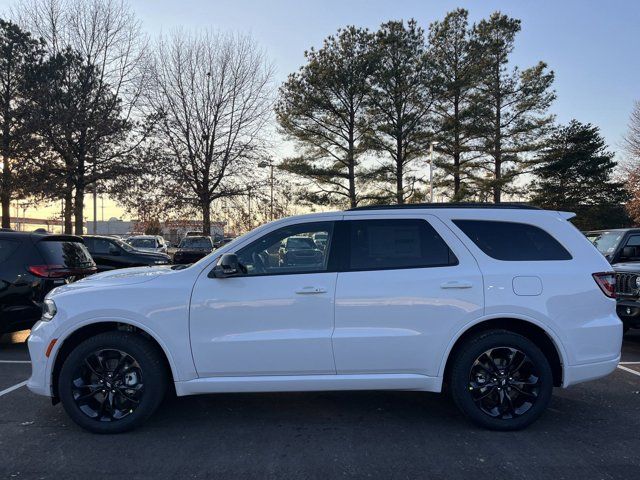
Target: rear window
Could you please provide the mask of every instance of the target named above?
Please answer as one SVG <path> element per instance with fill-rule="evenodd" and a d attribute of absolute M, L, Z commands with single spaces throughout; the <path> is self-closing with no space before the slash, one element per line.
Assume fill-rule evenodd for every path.
<path fill-rule="evenodd" d="M 454 220 L 453 223 L 465 233 L 484 253 L 493 258 L 505 261 L 537 261 L 568 260 L 572 258 L 568 251 L 555 239 L 541 228 L 528 224 L 512 222 L 476 220 Z"/>
<path fill-rule="evenodd" d="M 206 237 L 195 237 L 186 237 L 180 242 L 179 248 L 212 248 L 212 243 L 210 239 Z"/>
<path fill-rule="evenodd" d="M 17 248 L 20 243 L 16 241 L 8 240 L 0 240 L 0 262 L 3 262 L 8 259 Z"/>
<path fill-rule="evenodd" d="M 59 265 L 68 268 L 85 268 L 94 265 L 91 255 L 83 243 L 71 241 L 43 240 L 37 243 L 37 247 L 47 265 Z"/>
<path fill-rule="evenodd" d="M 157 247 L 157 243 L 156 239 L 140 238 L 136 238 L 138 239 L 130 239 L 129 242 L 130 245 L 137 248 L 155 248 Z"/>
<path fill-rule="evenodd" d="M 444 266 L 457 264 L 457 260 L 447 245 L 430 224 L 423 220 L 418 219 L 384 220 L 362 220 L 350 221 L 350 270 L 373 270 L 432 267 Z"/>

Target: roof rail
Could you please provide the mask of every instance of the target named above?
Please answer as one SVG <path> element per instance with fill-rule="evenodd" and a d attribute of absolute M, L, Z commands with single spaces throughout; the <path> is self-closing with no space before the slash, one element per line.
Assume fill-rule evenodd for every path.
<path fill-rule="evenodd" d="M 534 210 L 540 210 L 540 208 L 535 206 L 524 203 L 511 202 L 497 203 L 463 202 L 454 202 L 450 203 L 422 203 L 404 204 L 370 205 L 351 208 L 345 211 L 378 210 L 411 209 L 450 209 L 454 208 L 491 209 L 511 209 Z"/>

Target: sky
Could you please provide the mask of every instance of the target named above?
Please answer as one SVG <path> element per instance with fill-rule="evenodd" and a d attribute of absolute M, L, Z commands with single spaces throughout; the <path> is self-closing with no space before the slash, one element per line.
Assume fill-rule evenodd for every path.
<path fill-rule="evenodd" d="M 533 1 L 517 0 L 452 1 L 448 0 L 323 0 L 131 0 L 131 4 L 151 38 L 176 28 L 193 29 L 208 29 L 249 34 L 262 46 L 275 67 L 277 85 L 304 63 L 304 51 L 312 46 L 320 46 L 324 38 L 343 26 L 351 24 L 374 29 L 386 20 L 414 18 L 426 29 L 432 21 L 442 19 L 447 12 L 459 7 L 468 8 L 473 23 L 497 10 L 522 20 L 522 30 L 516 39 L 516 47 L 512 57 L 513 64 L 525 68 L 544 60 L 556 74 L 554 87 L 558 96 L 551 109 L 561 124 L 574 118 L 582 122 L 589 122 L 599 126 L 611 150 L 620 152 L 622 140 L 634 100 L 640 100 L 640 37 L 637 30 L 640 23 L 640 0 L 537 0 Z M 118 213 L 118 209 L 106 201 L 106 217 Z M 1 10 L 5 11 L 12 1 L 0 0 Z"/>

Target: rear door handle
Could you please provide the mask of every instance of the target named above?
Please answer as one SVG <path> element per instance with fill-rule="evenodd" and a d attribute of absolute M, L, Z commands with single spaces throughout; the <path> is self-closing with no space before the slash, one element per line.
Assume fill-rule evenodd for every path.
<path fill-rule="evenodd" d="M 321 287 L 317 287 L 309 286 L 308 287 L 304 287 L 299 289 L 295 291 L 295 293 L 300 295 L 319 294 L 326 293 L 326 289 Z"/>
<path fill-rule="evenodd" d="M 463 289 L 472 288 L 473 284 L 471 282 L 465 281 L 447 281 L 449 282 L 444 282 L 440 284 L 440 287 L 444 289 Z"/>

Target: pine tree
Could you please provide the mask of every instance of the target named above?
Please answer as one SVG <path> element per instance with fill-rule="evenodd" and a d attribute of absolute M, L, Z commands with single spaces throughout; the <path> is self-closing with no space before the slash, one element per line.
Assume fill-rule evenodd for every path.
<path fill-rule="evenodd" d="M 368 108 L 368 142 L 372 149 L 382 155 L 383 165 L 374 172 L 377 178 L 391 187 L 385 195 L 393 198 L 398 204 L 402 204 L 416 196 L 416 185 L 418 181 L 414 166 L 417 161 L 426 154 L 429 142 L 433 137 L 430 115 L 432 111 L 433 97 L 430 62 L 424 32 L 412 18 L 406 24 L 401 21 L 390 21 L 382 25 L 375 35 L 372 50 L 376 67 L 370 81 L 371 89 L 367 100 Z"/>
<path fill-rule="evenodd" d="M 10 228 L 10 202 L 15 196 L 33 192 L 27 187 L 30 179 L 26 158 L 36 142 L 27 122 L 28 112 L 28 101 L 25 95 L 28 73 L 42 58 L 42 43 L 13 23 L 0 19 L 0 151 L 2 167 L 0 182 L 0 196 L 2 211 L 2 228 Z"/>
<path fill-rule="evenodd" d="M 300 155 L 285 160 L 281 165 L 282 169 L 305 179 L 308 183 L 301 195 L 304 200 L 317 205 L 348 205 L 355 208 L 363 196 L 357 189 L 357 179 L 363 180 L 360 158 L 365 150 L 362 133 L 365 119 L 365 100 L 369 91 L 369 80 L 374 68 L 370 52 L 371 35 L 368 31 L 351 26 L 338 31 L 337 35 L 328 37 L 321 48 L 305 52 L 306 63 L 298 72 L 291 74 L 281 87 L 275 110 L 278 123 L 283 133 L 299 147 Z"/>
<path fill-rule="evenodd" d="M 599 131 L 598 127 L 572 120 L 568 125 L 558 128 L 551 137 L 549 142 L 539 158 L 540 164 L 535 171 L 537 179 L 534 183 L 532 199 L 535 204 L 548 209 L 557 210 L 573 210 L 581 206 L 613 205 L 622 203 L 627 199 L 623 184 L 612 179 L 617 164 L 614 159 L 614 153 L 607 150 L 605 142 Z"/>
<path fill-rule="evenodd" d="M 509 65 L 509 57 L 513 49 L 516 35 L 521 30 L 520 21 L 496 12 L 487 20 L 481 20 L 474 29 L 475 41 L 478 52 L 477 60 L 481 66 L 481 75 L 478 87 L 478 107 L 475 118 L 475 124 L 481 139 L 479 150 L 487 159 L 482 163 L 480 175 L 476 176 L 477 187 L 480 192 L 488 188 L 492 189 L 494 203 L 501 202 L 503 192 L 511 193 L 511 186 L 517 177 L 532 167 L 532 154 L 540 150 L 554 118 L 547 114 L 547 109 L 555 98 L 555 93 L 551 88 L 555 76 L 543 62 L 522 71 Z"/>
<path fill-rule="evenodd" d="M 477 132 L 474 128 L 474 111 L 476 96 L 476 85 L 479 79 L 480 69 L 479 57 L 473 37 L 473 32 L 468 23 L 468 10 L 458 9 L 447 14 L 443 20 L 432 23 L 429 30 L 429 40 L 433 73 L 433 80 L 436 91 L 434 107 L 437 148 L 440 154 L 436 164 L 438 172 L 443 172 L 439 185 L 450 191 L 452 201 L 459 201 L 469 197 L 472 193 L 468 184 L 474 168 L 477 153 L 473 151 L 474 143 L 477 139 Z"/>

